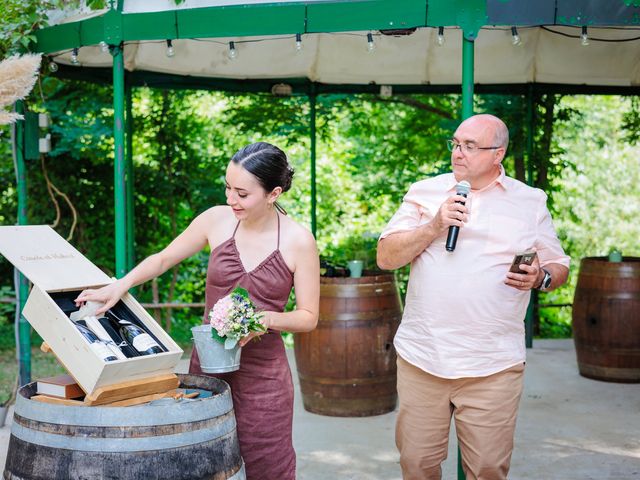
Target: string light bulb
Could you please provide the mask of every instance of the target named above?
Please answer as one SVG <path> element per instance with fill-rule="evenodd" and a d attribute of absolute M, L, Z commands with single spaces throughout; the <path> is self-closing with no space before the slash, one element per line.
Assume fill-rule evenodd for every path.
<path fill-rule="evenodd" d="M 234 60 L 236 59 L 238 55 L 237 51 L 235 47 L 235 42 L 231 41 L 230 40 L 229 45 L 228 57 L 230 60 Z"/>
<path fill-rule="evenodd" d="M 79 64 L 78 56 L 79 50 L 78 48 L 73 48 L 71 55 L 71 59 L 70 59 L 72 64 L 75 65 Z"/>
<path fill-rule="evenodd" d="M 170 58 L 174 57 L 175 53 L 171 38 L 166 40 L 167 47 L 166 52 L 166 56 Z"/>
<path fill-rule="evenodd" d="M 54 73 L 58 71 L 58 65 L 55 61 L 51 60 L 49 61 L 48 67 L 50 72 Z"/>
<path fill-rule="evenodd" d="M 373 53 L 374 52 L 376 47 L 374 42 L 373 37 L 371 33 L 368 33 L 367 36 L 367 50 L 369 53 Z"/>
<path fill-rule="evenodd" d="M 589 41 L 587 29 L 587 26 L 582 26 L 581 37 L 580 35 L 581 41 L 581 45 L 583 46 L 587 46 L 589 45 Z"/>
<path fill-rule="evenodd" d="M 108 53 L 109 51 L 109 46 L 105 41 L 101 41 L 99 44 L 101 52 L 104 53 Z"/>
<path fill-rule="evenodd" d="M 444 46 L 445 42 L 444 32 L 444 28 L 445 27 L 442 26 L 438 27 L 438 31 L 436 41 L 437 46 L 441 47 Z"/>
<path fill-rule="evenodd" d="M 521 39 L 515 26 L 511 26 L 512 41 L 512 45 L 514 46 L 518 46 L 522 44 Z"/>
<path fill-rule="evenodd" d="M 302 45 L 302 41 L 301 34 L 299 33 L 296 34 L 295 47 L 297 52 L 301 52 L 303 47 Z"/>

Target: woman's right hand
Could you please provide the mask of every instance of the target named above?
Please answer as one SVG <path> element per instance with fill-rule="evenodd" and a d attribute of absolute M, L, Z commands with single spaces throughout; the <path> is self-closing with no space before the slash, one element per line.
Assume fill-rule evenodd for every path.
<path fill-rule="evenodd" d="M 96 312 L 97 315 L 104 313 L 116 304 L 124 294 L 128 291 L 128 287 L 122 279 L 120 279 L 110 284 L 98 289 L 85 289 L 75 300 L 76 306 L 81 306 L 84 302 L 91 301 L 104 304 Z"/>

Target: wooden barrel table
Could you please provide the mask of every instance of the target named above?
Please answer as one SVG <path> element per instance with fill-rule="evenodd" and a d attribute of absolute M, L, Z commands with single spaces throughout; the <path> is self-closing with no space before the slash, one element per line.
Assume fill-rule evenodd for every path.
<path fill-rule="evenodd" d="M 582 259 L 573 305 L 573 335 L 576 349 L 579 371 L 582 376 L 611 382 L 636 383 L 640 382 L 640 258 L 625 257 L 622 262 L 610 262 L 604 257 L 591 257 Z"/>
<path fill-rule="evenodd" d="M 324 415 L 357 417 L 382 414 L 392 411 L 395 407 L 397 398 L 396 385 L 396 354 L 393 345 L 393 338 L 401 320 L 401 303 L 393 274 L 378 274 L 354 278 L 321 278 L 320 293 L 320 306 L 318 326 L 314 331 L 295 335 L 294 348 L 304 407 L 308 411 Z"/>
<path fill-rule="evenodd" d="M 20 388 L 17 398 L 4 474 L 4 480 L 68 480 L 72 479 L 95 480 L 109 479 L 134 480 L 193 480 L 200 479 L 221 480 L 225 479 L 244 480 L 245 475 L 236 432 L 236 424 L 229 387 L 225 382 L 214 378 L 191 375 L 179 375 L 183 387 L 213 391 L 212 397 L 177 402 L 172 399 L 165 399 L 146 405 L 123 407 L 96 407 L 68 406 L 38 402 L 30 399 L 36 390 L 35 382 Z"/>

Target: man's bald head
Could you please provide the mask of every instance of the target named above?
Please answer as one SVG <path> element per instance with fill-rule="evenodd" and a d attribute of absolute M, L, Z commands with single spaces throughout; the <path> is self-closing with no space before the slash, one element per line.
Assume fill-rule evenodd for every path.
<path fill-rule="evenodd" d="M 480 128 L 491 128 L 493 132 L 493 144 L 490 146 L 502 147 L 506 153 L 509 142 L 509 133 L 506 124 L 499 118 L 490 114 L 478 114 L 470 117 L 464 121 L 461 125 L 467 123 L 477 123 Z"/>

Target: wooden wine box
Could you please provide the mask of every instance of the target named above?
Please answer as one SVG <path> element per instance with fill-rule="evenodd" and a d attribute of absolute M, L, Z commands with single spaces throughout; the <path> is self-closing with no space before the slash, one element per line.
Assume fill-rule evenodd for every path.
<path fill-rule="evenodd" d="M 75 308 L 71 302 L 85 288 L 98 288 L 114 281 L 48 226 L 0 226 L 0 253 L 34 284 L 23 310 L 23 315 L 45 342 L 89 397 L 96 391 L 119 385 L 120 390 L 131 390 L 140 381 L 153 378 L 166 380 L 172 378 L 183 351 L 128 292 L 121 300 L 128 309 L 165 348 L 165 352 L 106 362 L 101 359 L 90 347 L 88 343 L 63 310 L 62 303 L 68 308 Z M 125 393 L 118 398 L 127 397 Z"/>

